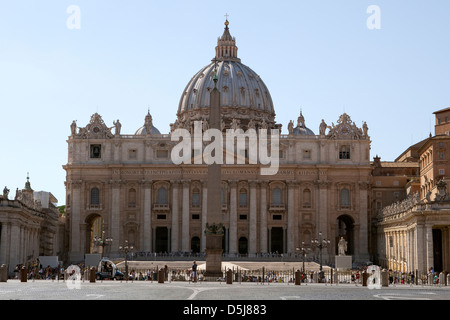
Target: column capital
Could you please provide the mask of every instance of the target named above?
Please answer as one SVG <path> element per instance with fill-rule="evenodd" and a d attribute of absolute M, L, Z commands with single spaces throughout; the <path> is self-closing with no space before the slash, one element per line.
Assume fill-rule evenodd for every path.
<path fill-rule="evenodd" d="M 231 188 L 236 188 L 238 184 L 238 180 L 228 180 L 228 183 Z"/>
<path fill-rule="evenodd" d="M 327 187 L 331 185 L 331 182 L 326 180 L 316 180 L 315 179 L 314 184 L 317 186 L 321 189 L 327 189 L 325 188 L 329 188 Z"/>
<path fill-rule="evenodd" d="M 82 185 L 82 180 L 72 180 L 71 179 L 70 184 L 73 190 L 74 189 L 80 189 Z"/>
<path fill-rule="evenodd" d="M 181 180 L 181 182 L 183 185 L 183 187 L 189 187 L 191 183 L 191 181 L 186 179 L 182 179 L 184 180 Z"/>
<path fill-rule="evenodd" d="M 145 179 L 141 181 L 142 186 L 145 188 L 151 188 L 153 184 L 153 181 L 151 180 L 145 180 Z"/>
<path fill-rule="evenodd" d="M 123 183 L 123 181 L 121 180 L 110 180 L 109 183 L 112 187 L 113 188 L 120 188 Z"/>

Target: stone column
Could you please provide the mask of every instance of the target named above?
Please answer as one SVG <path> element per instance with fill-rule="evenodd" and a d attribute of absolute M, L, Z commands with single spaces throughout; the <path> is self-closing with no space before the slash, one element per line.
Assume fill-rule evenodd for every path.
<path fill-rule="evenodd" d="M 229 236 L 229 254 L 232 256 L 237 254 L 237 181 L 229 181 L 230 191 L 230 207 Z"/>
<path fill-rule="evenodd" d="M 119 251 L 119 244 L 121 243 L 120 234 L 120 192 L 121 180 L 112 180 L 111 183 L 112 196 L 111 199 L 111 218 L 110 233 L 113 240 L 111 246 L 111 254 L 117 254 Z"/>
<path fill-rule="evenodd" d="M 297 226 L 297 222 L 295 208 L 295 199 L 296 183 L 293 181 L 288 181 L 287 186 L 288 184 L 288 193 L 287 228 L 287 248 L 286 252 L 291 254 L 295 252 L 295 237 Z"/>
<path fill-rule="evenodd" d="M 328 239 L 328 233 L 327 235 L 328 225 L 328 201 L 327 197 L 328 193 L 328 187 L 329 183 L 325 181 L 319 181 L 318 184 L 318 189 L 319 199 L 317 215 L 317 231 L 323 232 L 322 233 L 322 237 Z"/>
<path fill-rule="evenodd" d="M 250 181 L 250 193 L 249 224 L 249 256 L 255 256 L 257 249 L 257 203 L 256 182 L 254 181 Z"/>
<path fill-rule="evenodd" d="M 82 181 L 72 181 L 71 185 L 72 191 L 72 198 L 70 218 L 70 246 L 69 259 L 74 262 L 83 258 L 82 253 L 80 249 L 80 227 L 81 205 L 81 191 Z"/>
<path fill-rule="evenodd" d="M 19 249 L 20 243 L 20 227 L 18 223 L 12 223 L 10 228 L 11 232 L 11 236 L 10 237 L 11 241 L 10 246 L 10 253 L 9 266 L 12 270 L 18 264 L 23 262 L 24 261 L 20 261 Z"/>
<path fill-rule="evenodd" d="M 171 235 L 172 239 L 171 244 L 172 242 L 172 251 L 175 252 L 179 251 L 179 196 L 179 181 L 171 181 L 172 187 L 172 204 L 171 208 L 172 212 L 172 230 Z"/>
<path fill-rule="evenodd" d="M 425 238 L 426 244 L 426 264 L 427 270 L 431 269 L 429 268 L 434 266 L 433 244 L 432 225 L 426 225 L 425 228 L 425 234 L 426 240 Z"/>
<path fill-rule="evenodd" d="M 364 182 L 359 182 L 359 219 L 360 223 L 359 234 L 358 241 L 359 239 L 359 258 L 366 262 L 369 259 L 368 246 L 368 200 L 367 202 L 368 194 L 368 183 Z"/>
<path fill-rule="evenodd" d="M 9 243 L 11 242 L 6 240 L 8 240 L 7 236 L 9 232 L 9 223 L 3 222 L 0 225 L 1 229 L 0 248 L 0 265 L 3 264 L 7 264 L 6 258 L 7 250 L 7 243 Z"/>
<path fill-rule="evenodd" d="M 204 230 L 206 229 L 207 217 L 207 210 L 208 196 L 207 181 L 202 181 L 202 223 L 201 248 L 201 252 L 205 252 L 206 248 L 206 236 Z"/>
<path fill-rule="evenodd" d="M 143 181 L 142 185 L 144 190 L 143 216 L 143 236 L 141 237 L 143 240 L 143 246 L 142 244 L 143 251 L 152 251 L 152 221 L 151 217 L 152 209 L 152 181 Z"/>
<path fill-rule="evenodd" d="M 267 238 L 268 240 L 267 218 L 267 182 L 261 182 L 260 187 L 260 206 L 261 204 L 260 211 L 260 252 L 263 253 L 267 253 L 268 251 L 268 245 Z"/>
<path fill-rule="evenodd" d="M 183 181 L 182 206 L 182 251 L 185 252 L 189 252 L 190 250 L 190 245 L 189 247 L 190 241 L 189 237 L 190 207 L 190 202 L 189 197 L 190 193 L 189 191 L 190 183 L 187 179 Z"/>

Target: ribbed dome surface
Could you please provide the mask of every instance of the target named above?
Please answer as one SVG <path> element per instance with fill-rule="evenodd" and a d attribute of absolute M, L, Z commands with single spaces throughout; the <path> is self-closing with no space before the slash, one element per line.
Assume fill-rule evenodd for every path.
<path fill-rule="evenodd" d="M 266 86 L 259 76 L 251 69 L 245 65 L 237 61 L 223 61 L 218 63 L 217 70 L 217 76 L 218 78 L 217 87 L 221 94 L 221 107 L 227 107 L 248 108 L 269 113 L 274 115 L 274 109 L 272 100 L 269 92 Z M 209 108 L 210 104 L 210 92 L 214 87 L 213 77 L 214 73 L 214 62 L 199 71 L 191 80 L 186 87 L 179 103 L 178 113 L 200 108 Z"/>

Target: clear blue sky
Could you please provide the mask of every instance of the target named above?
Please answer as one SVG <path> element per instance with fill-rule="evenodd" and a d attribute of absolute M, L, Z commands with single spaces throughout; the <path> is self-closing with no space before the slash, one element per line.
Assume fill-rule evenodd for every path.
<path fill-rule="evenodd" d="M 312 0 L 307 1 L 293 0 L 270 1 L 252 0 L 205 1 L 183 0 L 161 1 L 61 0 L 47 1 L 1 0 L 0 6 L 0 190 L 6 185 L 14 196 L 15 189 L 24 187 L 28 171 L 33 189 L 53 192 L 61 204 L 65 204 L 65 172 L 62 167 L 67 161 L 67 140 L 72 120 L 77 120 L 79 126 L 85 126 L 93 113 L 99 112 L 108 126 L 118 118 L 123 125 L 121 133 L 132 134 L 142 125 L 149 106 L 156 126 L 162 133 L 169 133 L 169 124 L 175 120 L 178 103 L 185 86 L 192 76 L 213 58 L 217 37 L 223 33 L 224 14 L 229 13 L 230 32 L 237 40 L 241 61 L 260 75 L 270 90 L 277 115 L 276 121 L 286 128 L 290 119 L 296 121 L 301 108 L 306 119 L 306 125 L 317 133 L 321 119 L 334 124 L 343 112 L 347 112 L 358 126 L 367 121 L 372 142 L 371 157 L 378 155 L 384 160 L 393 160 L 410 145 L 426 138 L 433 129 L 434 121 L 433 112 L 450 106 L 450 40 L 450 1 Z M 372 15 L 366 12 L 370 4 L 380 7 L 381 30 L 370 30 L 365 22 Z M 66 12 L 71 4 L 80 8 L 80 29 L 67 29 L 66 21 L 72 15 Z"/>

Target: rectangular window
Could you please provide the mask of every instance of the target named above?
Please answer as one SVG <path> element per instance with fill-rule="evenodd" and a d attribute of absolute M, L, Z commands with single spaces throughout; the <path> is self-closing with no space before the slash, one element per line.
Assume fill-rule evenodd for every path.
<path fill-rule="evenodd" d="M 239 219 L 242 220 L 247 220 L 247 215 L 243 214 L 242 214 L 240 216 L 239 214 Z"/>
<path fill-rule="evenodd" d="M 166 219 L 166 215 L 164 214 L 158 214 L 157 217 L 158 220 L 165 220 Z"/>
<path fill-rule="evenodd" d="M 304 150 L 302 151 L 303 159 L 306 160 L 310 160 L 311 158 L 311 150 Z"/>
<path fill-rule="evenodd" d="M 273 220 L 282 220 L 282 215 L 273 215 Z"/>
<path fill-rule="evenodd" d="M 352 158 L 350 156 L 350 147 L 348 146 L 342 146 L 339 151 L 339 159 L 343 160 Z"/>
<path fill-rule="evenodd" d="M 168 150 L 157 150 L 156 153 L 157 158 L 160 159 L 166 159 L 169 157 L 169 153 Z"/>
<path fill-rule="evenodd" d="M 439 152 L 439 159 L 443 160 L 444 158 L 445 160 L 445 153 L 443 152 Z"/>
<path fill-rule="evenodd" d="M 101 158 L 101 145 L 97 144 L 94 144 L 90 145 L 90 158 L 93 159 L 97 159 Z"/>
<path fill-rule="evenodd" d="M 128 158 L 132 160 L 136 160 L 137 158 L 137 150 L 135 149 L 130 149 L 128 152 Z"/>
<path fill-rule="evenodd" d="M 439 169 L 439 175 L 445 175 L 445 169 Z"/>
<path fill-rule="evenodd" d="M 200 219 L 200 215 L 198 214 L 193 214 L 192 216 L 192 220 L 199 220 Z"/>

